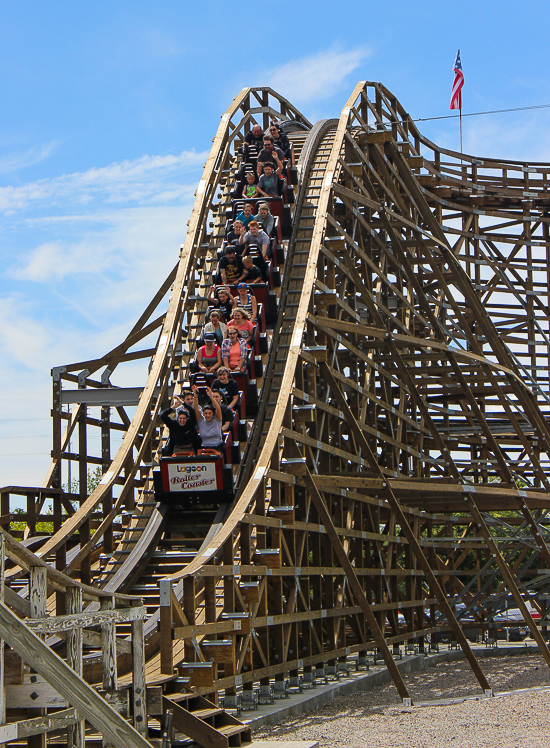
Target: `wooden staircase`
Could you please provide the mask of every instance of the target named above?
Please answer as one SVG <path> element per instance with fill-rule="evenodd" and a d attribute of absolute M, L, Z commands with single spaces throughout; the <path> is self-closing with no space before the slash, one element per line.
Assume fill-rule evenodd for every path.
<path fill-rule="evenodd" d="M 228 748 L 245 746 L 251 743 L 250 728 L 235 717 L 202 696 L 198 696 L 191 693 L 180 693 L 163 696 L 162 702 L 164 715 L 171 710 L 172 716 L 171 724 L 173 732 L 183 734 L 191 739 L 203 748 Z"/>

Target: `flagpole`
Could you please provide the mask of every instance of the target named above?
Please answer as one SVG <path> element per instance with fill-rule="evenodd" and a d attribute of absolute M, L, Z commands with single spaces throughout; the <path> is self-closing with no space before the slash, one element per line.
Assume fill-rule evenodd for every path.
<path fill-rule="evenodd" d="M 457 53 L 453 67 L 454 77 L 453 81 L 450 105 L 450 109 L 459 109 L 460 144 L 460 149 L 461 157 L 463 154 L 463 134 L 462 111 L 462 95 L 461 90 L 464 84 L 464 78 L 460 56 L 460 48 Z"/>

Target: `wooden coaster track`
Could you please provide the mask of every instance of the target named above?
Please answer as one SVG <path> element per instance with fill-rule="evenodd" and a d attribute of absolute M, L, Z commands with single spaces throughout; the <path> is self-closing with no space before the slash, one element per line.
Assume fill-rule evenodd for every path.
<path fill-rule="evenodd" d="M 45 500 L 54 499 L 54 531 L 36 551 L 37 564 L 46 562 L 78 586 L 93 583 L 106 595 L 129 593 L 145 599 L 144 645 L 147 685 L 161 690 L 182 726 L 214 744 L 218 738 L 193 722 L 178 703 L 203 698 L 195 708 L 218 719 L 219 745 L 239 744 L 246 732 L 219 717 L 220 692 L 227 708 L 254 704 L 257 698 L 272 698 L 365 665 L 369 656 L 383 657 L 402 699 L 412 698 L 394 661 L 402 645 L 425 652 L 446 632 L 462 648 L 484 693 L 492 691 L 469 643 L 473 635 L 494 638 L 499 612 L 514 606 L 550 666 L 547 644 L 549 464 L 550 260 L 550 165 L 469 157 L 440 148 L 422 136 L 393 95 L 382 84 L 359 82 L 338 118 L 311 125 L 290 103 L 268 88 L 243 89 L 222 118 L 204 171 L 178 263 L 123 343 L 102 358 L 54 369 L 52 465 L 42 489 L 19 489 L 28 499 L 29 541 Z M 298 180 L 291 235 L 286 246 L 278 314 L 264 359 L 257 416 L 249 422 L 242 463 L 234 468 L 237 493 L 234 504 L 194 515 L 156 503 L 152 473 L 162 441 L 157 415 L 187 379 L 195 333 L 203 323 L 207 294 L 224 234 L 237 163 L 235 147 L 255 122 L 266 128 L 271 118 L 292 120 Z M 109 383 L 116 366 L 150 357 L 149 375 L 143 390 L 116 388 Z M 25 567 L 14 561 L 4 574 L 9 597 L 29 595 Z M 79 496 L 67 496 L 61 489 L 69 462 L 78 464 Z M 130 687 L 133 665 L 127 651 L 119 656 L 119 675 Z M 97 681 L 98 649 L 90 648 L 83 675 Z M 10 530 L 10 496 L 16 488 L 2 490 L 4 527 Z M 94 466 L 101 467 L 102 479 L 88 497 L 87 475 Z M 91 454 L 88 429 L 100 430 L 101 456 Z M 49 601 L 51 614 L 64 614 L 65 596 Z M 119 645 L 129 634 L 127 620 L 116 623 Z M 184 679 L 179 690 L 172 686 L 176 675 Z"/>

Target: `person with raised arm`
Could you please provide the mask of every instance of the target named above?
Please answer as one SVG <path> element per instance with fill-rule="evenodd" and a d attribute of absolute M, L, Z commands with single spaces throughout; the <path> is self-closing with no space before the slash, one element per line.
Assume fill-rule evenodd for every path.
<path fill-rule="evenodd" d="M 198 452 L 199 456 L 205 450 L 215 450 L 219 452 L 223 451 L 222 420 L 222 414 L 219 401 L 213 401 L 211 388 L 207 387 L 206 391 L 211 403 L 200 408 L 198 398 L 198 388 L 196 384 L 193 386 L 194 400 L 194 408 L 197 421 L 197 426 L 202 442 L 202 447 Z"/>
<path fill-rule="evenodd" d="M 169 437 L 163 451 L 164 456 L 172 456 L 175 452 L 186 451 L 195 452 L 201 447 L 201 441 L 194 425 L 189 422 L 190 421 L 187 409 L 183 406 L 183 402 L 179 397 L 174 396 L 173 401 L 173 405 L 160 413 L 160 418 L 169 430 Z M 175 413 L 176 417 L 172 417 Z"/>
<path fill-rule="evenodd" d="M 245 245 L 245 249 L 243 251 L 243 255 L 248 254 L 249 244 L 256 244 L 261 251 L 262 256 L 265 261 L 269 259 L 270 240 L 268 235 L 260 229 L 257 221 L 251 221 L 249 231 L 245 231 L 244 226 L 241 229 L 241 233 L 239 243 Z"/>
<path fill-rule="evenodd" d="M 282 170 L 282 164 L 280 164 L 274 172 L 271 162 L 267 162 L 264 166 L 264 171 L 258 182 L 257 189 L 258 194 L 264 197 L 275 197 L 279 196 L 279 176 Z"/>
<path fill-rule="evenodd" d="M 208 297 L 209 305 L 214 307 L 219 310 L 222 315 L 224 321 L 227 321 L 231 316 L 234 307 L 236 307 L 236 300 L 232 295 L 226 286 L 218 286 L 212 285 L 210 288 L 210 293 Z"/>

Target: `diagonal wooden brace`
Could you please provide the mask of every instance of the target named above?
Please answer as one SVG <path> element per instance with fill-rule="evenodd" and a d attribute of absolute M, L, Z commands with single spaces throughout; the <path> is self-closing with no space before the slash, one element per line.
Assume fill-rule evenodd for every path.
<path fill-rule="evenodd" d="M 304 481 L 310 491 L 312 500 L 315 506 L 340 563 L 345 572 L 351 589 L 362 611 L 373 634 L 376 644 L 380 651 L 397 690 L 402 699 L 410 699 L 409 693 L 390 651 L 370 604 L 365 596 L 364 592 L 332 521 L 324 500 L 314 482 L 310 472 L 306 469 Z"/>
<path fill-rule="evenodd" d="M 321 370 L 344 415 L 346 421 L 350 427 L 360 447 L 373 470 L 379 473 L 383 480 L 383 494 L 395 515 L 399 524 L 409 543 L 412 551 L 417 558 L 433 595 L 437 598 L 440 610 L 444 614 L 480 685 L 486 695 L 492 694 L 492 690 L 467 639 L 460 625 L 457 620 L 444 592 L 439 584 L 431 567 L 396 497 L 388 483 L 358 423 L 350 409 L 346 399 L 331 371 L 329 366 L 325 363 L 321 363 Z"/>

